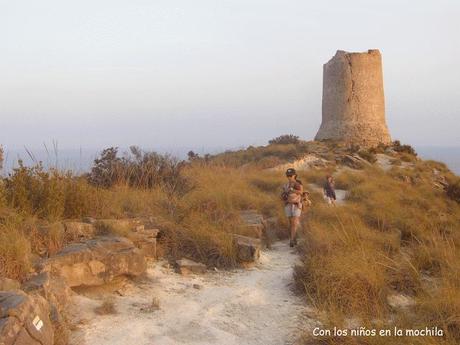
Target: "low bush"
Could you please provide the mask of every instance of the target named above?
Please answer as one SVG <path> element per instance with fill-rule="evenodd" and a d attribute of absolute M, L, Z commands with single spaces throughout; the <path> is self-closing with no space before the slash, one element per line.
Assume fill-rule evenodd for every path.
<path fill-rule="evenodd" d="M 87 177 L 89 182 L 98 187 L 111 187 L 115 185 L 124 184 L 136 188 L 142 188 L 146 189 L 161 186 L 170 193 L 179 193 L 184 194 L 188 192 L 192 187 L 189 182 L 182 173 L 187 163 L 167 155 L 161 155 L 155 152 L 147 152 L 143 151 L 137 147 L 132 146 L 129 153 L 122 157 L 118 157 L 118 149 L 113 147 L 103 150 L 99 158 L 95 159 L 93 167 Z"/>
<path fill-rule="evenodd" d="M 401 153 L 406 153 L 413 156 L 417 156 L 417 154 L 415 150 L 412 146 L 408 145 L 405 145 L 401 144 L 399 140 L 397 140 L 393 142 L 392 147 L 394 151 Z"/>
<path fill-rule="evenodd" d="M 299 137 L 291 134 L 285 134 L 287 135 L 282 135 L 273 139 L 269 140 L 269 144 L 277 144 L 282 145 L 291 144 L 295 144 L 299 143 Z"/>

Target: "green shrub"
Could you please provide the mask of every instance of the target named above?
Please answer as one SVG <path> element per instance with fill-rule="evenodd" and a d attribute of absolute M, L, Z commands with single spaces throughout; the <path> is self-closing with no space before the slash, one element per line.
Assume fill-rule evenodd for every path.
<path fill-rule="evenodd" d="M 87 177 L 89 182 L 95 186 L 108 188 L 118 184 L 124 184 L 136 188 L 142 188 L 146 189 L 158 186 L 162 186 L 171 193 L 186 194 L 192 187 L 190 181 L 186 179 L 182 173 L 186 165 L 184 161 L 178 160 L 168 155 L 161 155 L 155 152 L 145 152 L 133 145 L 130 149 L 130 154 L 123 157 L 118 157 L 118 149 L 113 147 L 103 150 L 99 158 L 95 159 L 93 167 Z"/>
<path fill-rule="evenodd" d="M 269 139 L 269 143 L 270 145 L 275 144 L 282 145 L 291 144 L 295 144 L 299 143 L 299 137 L 291 134 L 285 134 L 270 140 Z"/>

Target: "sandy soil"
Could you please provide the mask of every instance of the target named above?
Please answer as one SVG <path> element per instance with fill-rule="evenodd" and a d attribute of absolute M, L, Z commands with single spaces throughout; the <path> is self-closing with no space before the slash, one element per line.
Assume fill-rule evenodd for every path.
<path fill-rule="evenodd" d="M 308 309 L 303 299 L 292 292 L 292 268 L 298 258 L 295 252 L 284 242 L 276 242 L 271 250 L 263 251 L 259 264 L 249 269 L 226 272 L 211 272 L 201 276 L 181 276 L 162 263 L 152 263 L 147 272 L 147 277 L 138 283 L 124 282 L 125 286 L 112 295 L 117 314 L 100 316 L 94 313 L 94 308 L 100 305 L 102 296 L 96 292 L 74 296 L 73 317 L 77 325 L 71 336 L 71 345 L 122 345 L 174 345 L 188 344 L 193 345 L 235 345 L 239 344 L 254 345 L 271 345 L 294 344 L 302 329 L 310 329 L 314 322 L 307 317 Z M 159 309 L 153 311 L 150 307 L 153 297 L 159 301 Z"/>

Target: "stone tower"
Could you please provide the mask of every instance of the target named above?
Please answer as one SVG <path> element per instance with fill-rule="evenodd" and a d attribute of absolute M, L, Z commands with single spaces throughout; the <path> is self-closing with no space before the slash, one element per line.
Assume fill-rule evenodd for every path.
<path fill-rule="evenodd" d="M 314 140 L 321 140 L 328 139 L 341 141 L 350 144 L 355 144 L 368 147 L 375 146 L 381 143 L 387 144 L 391 142 L 390 135 L 386 123 L 381 55 L 379 50 L 369 50 L 363 53 L 351 53 L 339 50 L 332 59 L 323 66 L 322 124 Z"/>

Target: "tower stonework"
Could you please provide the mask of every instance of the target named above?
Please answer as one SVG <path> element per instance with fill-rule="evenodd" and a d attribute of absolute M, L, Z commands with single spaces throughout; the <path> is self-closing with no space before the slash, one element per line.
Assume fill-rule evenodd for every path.
<path fill-rule="evenodd" d="M 380 50 L 369 50 L 363 53 L 351 53 L 339 50 L 332 59 L 323 65 L 322 123 L 314 140 L 321 140 L 330 139 L 367 147 L 375 146 L 381 143 L 387 144 L 392 141 L 386 124 L 382 66 Z"/>

